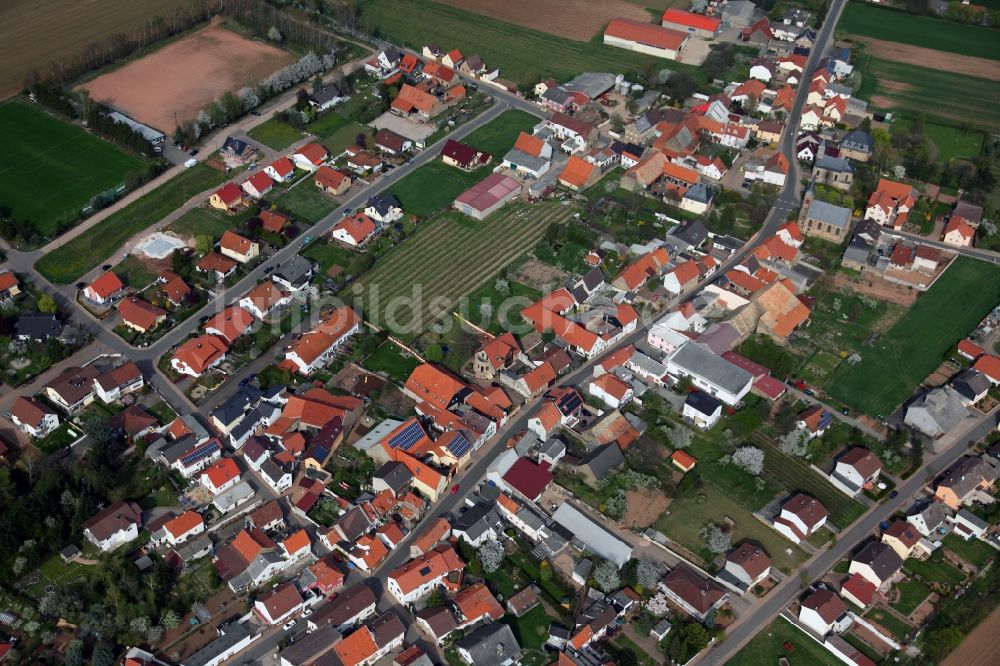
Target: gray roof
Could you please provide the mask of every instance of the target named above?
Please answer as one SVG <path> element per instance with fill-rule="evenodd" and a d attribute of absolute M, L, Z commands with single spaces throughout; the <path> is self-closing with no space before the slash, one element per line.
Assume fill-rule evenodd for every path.
<path fill-rule="evenodd" d="M 917 511 L 911 513 L 910 515 L 920 515 L 928 529 L 933 531 L 944 523 L 949 514 L 949 510 L 947 506 L 941 502 L 934 500 L 922 507 Z"/>
<path fill-rule="evenodd" d="M 851 561 L 868 565 L 881 581 L 885 581 L 895 574 L 903 565 L 903 561 L 891 546 L 879 541 L 871 541 L 853 557 Z"/>
<path fill-rule="evenodd" d="M 711 416 L 722 407 L 722 403 L 710 395 L 702 391 L 698 391 L 689 393 L 685 401 L 685 405 L 691 407 L 706 416 Z"/>
<path fill-rule="evenodd" d="M 515 515 L 522 522 L 529 528 L 536 531 L 542 528 L 545 523 L 544 519 L 536 512 L 527 506 L 522 506 Z"/>
<path fill-rule="evenodd" d="M 366 450 L 380 443 L 382 439 L 396 428 L 404 423 L 403 421 L 392 419 L 386 419 L 377 424 L 362 437 L 354 443 L 355 448 L 362 450 Z"/>
<path fill-rule="evenodd" d="M 478 666 L 501 666 L 505 664 L 517 662 L 521 649 L 510 627 L 506 624 L 494 622 L 483 625 L 455 643 L 458 648 L 467 651 L 472 658 L 472 663 Z"/>
<path fill-rule="evenodd" d="M 666 368 L 663 364 L 642 352 L 636 351 L 628 362 L 634 364 L 650 375 L 658 377 L 663 377 L 666 373 Z"/>
<path fill-rule="evenodd" d="M 975 527 L 980 530 L 984 530 L 988 529 L 989 525 L 987 522 L 964 508 L 958 511 L 955 518 L 960 518 L 965 522 Z"/>
<path fill-rule="evenodd" d="M 582 277 L 582 282 L 588 291 L 593 291 L 605 283 L 605 276 L 599 267 L 595 267 Z"/>
<path fill-rule="evenodd" d="M 211 412 L 211 416 L 227 427 L 238 421 L 261 400 L 262 394 L 258 387 L 249 383 Z"/>
<path fill-rule="evenodd" d="M 967 456 L 956 463 L 946 471 L 939 482 L 939 485 L 951 488 L 960 499 L 968 495 L 984 480 L 995 481 L 998 475 L 996 469 L 981 457 L 973 456 Z"/>
<path fill-rule="evenodd" d="M 756 9 L 755 3 L 746 0 L 730 0 L 723 6 L 723 15 L 727 17 L 739 17 L 745 19 L 750 19 L 753 15 Z"/>
<path fill-rule="evenodd" d="M 503 160 L 515 166 L 534 171 L 540 171 L 550 160 L 546 158 L 536 157 L 520 150 L 516 149 L 512 149 L 504 156 Z"/>
<path fill-rule="evenodd" d="M 500 517 L 491 506 L 484 504 L 477 504 L 462 512 L 453 523 L 453 530 L 463 532 L 470 540 L 477 540 L 488 531 L 501 523 Z"/>
<path fill-rule="evenodd" d="M 850 160 L 842 157 L 833 157 L 828 155 L 824 155 L 816 159 L 815 168 L 826 169 L 824 170 L 840 173 L 854 173 L 854 168 Z"/>
<path fill-rule="evenodd" d="M 589 468 L 597 480 L 602 480 L 609 476 L 611 472 L 624 464 L 625 459 L 618 444 L 614 443 L 610 443 L 595 448 L 591 451 L 579 462 L 579 466 Z"/>
<path fill-rule="evenodd" d="M 378 214 L 383 216 L 389 213 L 392 208 L 402 208 L 401 204 L 398 198 L 393 194 L 387 192 L 371 196 L 366 203 L 366 208 L 374 208 Z"/>
<path fill-rule="evenodd" d="M 280 266 L 273 272 L 273 277 L 281 279 L 294 286 L 302 285 L 310 279 L 314 266 L 311 260 L 296 254 L 291 259 Z"/>
<path fill-rule="evenodd" d="M 396 461 L 391 461 L 386 463 L 374 473 L 373 478 L 382 480 L 387 485 L 395 492 L 399 492 L 409 484 L 413 479 L 413 475 L 403 463 Z"/>
<path fill-rule="evenodd" d="M 218 495 L 213 499 L 213 503 L 220 511 L 224 513 L 244 499 L 248 499 L 254 495 L 254 491 L 247 481 L 242 481 L 235 486 Z"/>
<path fill-rule="evenodd" d="M 806 218 L 836 226 L 844 229 L 848 228 L 850 224 L 851 210 L 843 207 L 834 205 L 826 202 L 814 199 L 810 204 L 807 213 Z"/>
<path fill-rule="evenodd" d="M 539 444 L 537 451 L 540 454 L 552 458 L 558 457 L 566 451 L 566 446 L 559 438 L 552 437 Z"/>
<path fill-rule="evenodd" d="M 128 125 L 134 131 L 142 136 L 143 138 L 152 143 L 157 143 L 165 138 L 164 134 L 127 116 L 115 111 L 108 114 L 111 119 L 117 123 Z"/>
<path fill-rule="evenodd" d="M 217 657 L 227 652 L 239 643 L 251 635 L 247 624 L 233 623 L 219 627 L 219 631 L 223 632 L 222 636 L 214 640 L 200 650 L 180 662 L 181 666 L 204 666 L 215 661 Z"/>
<path fill-rule="evenodd" d="M 908 407 L 904 419 L 905 423 L 928 435 L 933 436 L 949 431 L 959 424 L 969 413 L 958 394 L 949 386 L 934 389 L 919 398 Z"/>
<path fill-rule="evenodd" d="M 694 219 L 686 222 L 673 230 L 670 235 L 675 238 L 679 239 L 691 246 L 696 247 L 702 244 L 708 238 L 708 229 L 700 219 Z"/>
<path fill-rule="evenodd" d="M 304 637 L 299 639 L 280 653 L 282 664 L 286 662 L 294 666 L 298 666 L 310 663 L 318 657 L 330 651 L 341 636 L 333 626 L 323 625 Z"/>
<path fill-rule="evenodd" d="M 187 541 L 173 549 L 173 550 L 182 561 L 186 563 L 196 554 L 206 549 L 211 553 L 213 549 L 213 543 L 211 539 L 208 535 L 200 535 L 194 539 Z"/>
<path fill-rule="evenodd" d="M 707 204 L 711 199 L 711 192 L 705 183 L 697 183 L 687 190 L 683 196 L 683 198 L 700 203 Z"/>
<path fill-rule="evenodd" d="M 990 387 L 990 381 L 985 375 L 971 368 L 969 368 L 956 377 L 952 382 L 952 388 L 961 395 L 969 400 L 973 400 L 980 395 L 987 391 Z"/>
<path fill-rule="evenodd" d="M 564 501 L 552 516 L 553 521 L 573 534 L 574 538 L 586 545 L 588 549 L 621 567 L 631 558 L 632 548 L 626 543 L 617 537 L 583 513 L 568 501 Z"/>
<path fill-rule="evenodd" d="M 705 345 L 695 342 L 688 342 L 683 345 L 669 358 L 669 362 L 679 367 L 688 374 L 695 375 L 714 385 L 734 394 L 739 393 L 745 386 L 753 381 L 753 375 L 741 368 L 727 361 L 713 352 Z"/>
<path fill-rule="evenodd" d="M 310 96 L 311 100 L 321 105 L 336 99 L 344 97 L 343 92 L 334 84 L 330 83 L 315 91 Z"/>
<path fill-rule="evenodd" d="M 20 315 L 16 323 L 16 333 L 17 337 L 29 338 L 33 340 L 45 340 L 49 338 L 57 338 L 62 334 L 63 326 L 56 315 L 33 312 L 27 312 Z"/>
<path fill-rule="evenodd" d="M 570 93 L 560 86 L 561 87 L 551 87 L 546 89 L 542 96 L 543 99 L 551 101 L 556 104 L 562 105 L 569 99 Z"/>
<path fill-rule="evenodd" d="M 584 72 L 561 86 L 567 90 L 573 92 L 579 91 L 587 95 L 592 99 L 597 97 L 604 92 L 612 88 L 615 83 L 615 75 L 610 73 L 592 72 Z"/>

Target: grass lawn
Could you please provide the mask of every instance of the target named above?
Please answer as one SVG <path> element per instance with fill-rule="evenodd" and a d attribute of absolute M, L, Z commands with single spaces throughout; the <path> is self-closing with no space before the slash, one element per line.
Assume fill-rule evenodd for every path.
<path fill-rule="evenodd" d="M 176 418 L 176 414 L 168 404 L 162 399 L 161 399 L 146 408 L 149 412 L 159 420 L 164 425 L 171 423 Z"/>
<path fill-rule="evenodd" d="M 959 23 L 856 3 L 849 3 L 844 9 L 836 32 L 874 38 L 965 55 L 996 60 L 1000 60 L 1000 51 L 995 47 L 1000 41 L 1000 30 L 985 27 Z"/>
<path fill-rule="evenodd" d="M 948 162 L 956 158 L 974 158 L 980 155 L 985 137 L 983 132 L 972 130 L 964 131 L 954 127 L 933 123 L 924 123 L 924 134 L 935 144 L 938 161 Z M 908 127 L 911 123 L 909 119 L 902 118 L 895 121 L 896 126 Z M 1000 86 L 998 86 L 998 94 L 1000 94 Z"/>
<path fill-rule="evenodd" d="M 927 597 L 930 593 L 930 589 L 918 581 L 910 580 L 910 581 L 898 583 L 895 588 L 900 594 L 900 599 L 892 606 L 899 612 L 907 616 L 915 610 Z"/>
<path fill-rule="evenodd" d="M 784 572 L 789 573 L 806 559 L 806 553 L 796 547 L 751 514 L 746 506 L 725 495 L 710 484 L 706 484 L 696 496 L 675 498 L 667 511 L 657 519 L 654 527 L 693 552 L 700 555 L 707 560 L 712 558 L 698 532 L 710 521 L 721 525 L 727 516 L 736 523 L 731 536 L 733 543 L 748 539 L 759 543 L 770 556 L 774 565 Z M 791 554 L 784 552 L 791 547 Z"/>
<path fill-rule="evenodd" d="M 69 284 L 100 264 L 127 241 L 132 235 L 155 224 L 168 214 L 199 193 L 217 186 L 234 175 L 218 171 L 202 164 L 183 172 L 127 206 L 111 215 L 75 238 L 42 257 L 34 266 L 48 279 L 55 284 Z"/>
<path fill-rule="evenodd" d="M 862 353 L 862 361 L 855 365 L 841 364 L 826 389 L 832 396 L 859 411 L 871 414 L 889 414 L 910 395 L 919 383 L 939 365 L 946 351 L 969 332 L 996 303 L 1000 295 L 1000 269 L 993 265 L 960 256 L 938 280 L 895 325 L 880 338 L 874 348 L 866 348 Z"/>
<path fill-rule="evenodd" d="M 145 170 L 145 162 L 140 158 L 125 152 L 76 126 L 57 119 L 39 108 L 19 99 L 0 105 L 0 135 L 5 159 L 0 167 L 0 202 L 11 208 L 13 218 L 34 227 L 40 235 L 51 237 L 56 235 L 60 225 L 74 221 L 93 196 L 124 183 L 126 174 Z"/>
<path fill-rule="evenodd" d="M 402 384 L 419 364 L 418 360 L 411 356 L 404 356 L 399 346 L 387 340 L 381 345 L 360 364 L 372 372 L 383 372 L 396 382 Z"/>
<path fill-rule="evenodd" d="M 873 608 L 863 615 L 865 618 L 878 624 L 887 630 L 892 636 L 898 640 L 904 639 L 914 628 L 890 613 L 883 609 L 877 608 Z"/>
<path fill-rule="evenodd" d="M 397 196 L 406 212 L 420 216 L 427 216 L 449 207 L 457 196 L 490 174 L 492 168 L 488 166 L 471 172 L 467 172 L 435 160 L 418 168 L 392 186 L 389 191 Z"/>
<path fill-rule="evenodd" d="M 943 543 L 944 547 L 977 567 L 981 567 L 994 559 L 998 556 L 998 551 L 983 541 L 976 539 L 966 541 L 958 537 L 953 533 L 945 537 Z"/>
<path fill-rule="evenodd" d="M 776 447 L 768 447 L 765 452 L 764 475 L 794 491 L 803 491 L 817 498 L 830 511 L 830 521 L 842 529 L 853 522 L 864 513 L 865 507 L 858 501 L 848 497 L 835 488 L 827 479 L 811 469 L 804 460 L 784 453 Z"/>
<path fill-rule="evenodd" d="M 956 156 L 975 156 L 980 153 L 974 146 L 982 141 L 982 136 L 974 132 L 966 133 L 943 125 L 957 125 L 965 121 L 969 126 L 995 131 L 1000 127 L 1000 110 L 988 100 L 1000 97 L 1000 82 L 989 79 L 924 67 L 916 64 L 890 61 L 860 52 L 854 66 L 863 79 L 857 94 L 865 98 L 880 97 L 878 108 L 889 103 L 889 110 L 914 118 L 921 114 L 932 123 L 936 120 L 941 124 L 928 124 L 927 135 L 939 147 L 939 157 L 946 160 Z M 926 99 L 935 99 L 932 107 L 926 104 Z"/>
<path fill-rule="evenodd" d="M 276 203 L 280 209 L 288 213 L 296 219 L 306 222 L 311 225 L 316 223 L 335 209 L 339 204 L 331 197 L 321 192 L 309 181 L 291 189 L 277 199 Z"/>
<path fill-rule="evenodd" d="M 179 506 L 179 502 L 177 494 L 172 485 L 167 482 L 153 493 L 139 501 L 141 507 L 147 510 L 156 507 L 174 507 Z"/>
<path fill-rule="evenodd" d="M 34 442 L 35 446 L 44 453 L 50 454 L 60 449 L 67 447 L 78 438 L 81 433 L 75 426 L 68 423 L 64 423 L 43 438 L 39 439 Z"/>
<path fill-rule="evenodd" d="M 55 555 L 39 565 L 39 581 L 27 587 L 27 591 L 32 597 L 39 598 L 44 594 L 48 586 L 66 585 L 82 578 L 86 573 L 88 566 L 77 562 L 64 563 L 59 555 Z"/>
<path fill-rule="evenodd" d="M 464 53 L 479 53 L 490 66 L 499 67 L 503 77 L 523 84 L 534 83 L 549 76 L 564 81 L 584 71 L 634 73 L 641 71 L 647 56 L 603 44 L 599 35 L 589 42 L 580 42 L 533 30 L 426 0 L 366 0 L 358 3 L 362 24 L 370 31 L 375 28 L 389 41 L 419 50 L 430 41 L 460 49 Z M 672 70 L 689 72 L 699 81 L 704 80 L 704 74 L 697 68 L 671 61 L 654 63 Z"/>
<path fill-rule="evenodd" d="M 319 273 L 325 275 L 332 266 L 338 265 L 346 271 L 351 272 L 362 267 L 366 261 L 363 255 L 356 254 L 339 245 L 320 241 L 312 242 L 301 255 L 317 263 L 319 267 Z"/>
<path fill-rule="evenodd" d="M 126 285 L 135 289 L 140 289 L 147 286 L 156 279 L 156 275 L 140 260 L 135 256 L 129 256 L 118 264 L 112 269 Z"/>
<path fill-rule="evenodd" d="M 396 334 L 418 334 L 452 310 L 459 298 L 473 292 L 496 275 L 498 271 L 538 242 L 549 225 L 566 221 L 573 213 L 572 209 L 561 205 L 543 204 L 534 205 L 510 204 L 484 221 L 478 221 L 454 212 L 444 214 L 421 224 L 424 228 L 404 243 L 390 250 L 379 263 L 355 285 L 355 294 L 364 300 L 368 317 L 379 326 L 388 326 Z"/>
<path fill-rule="evenodd" d="M 507 330 L 506 323 L 521 323 L 520 310 L 541 297 L 542 293 L 535 289 L 517 281 L 508 281 L 510 293 L 506 295 L 496 290 L 496 279 L 488 282 L 468 296 L 468 312 L 463 314 L 466 318 L 494 334 L 500 334 Z M 488 321 L 482 308 L 485 303 L 490 305 Z M 501 272 L 497 279 L 503 277 Z M 519 301 L 508 301 L 515 298 Z"/>
<path fill-rule="evenodd" d="M 513 110 L 505 112 L 487 124 L 479 128 L 467 136 L 462 142 L 491 154 L 497 163 L 512 148 L 520 132 L 524 131 L 530 134 L 533 127 L 539 122 L 539 118 L 526 112 L 518 110 Z"/>
<path fill-rule="evenodd" d="M 791 666 L 837 666 L 842 663 L 828 651 L 824 647 L 779 616 L 767 627 L 762 630 L 728 662 L 728 666 L 774 666 L 783 656 Z M 794 648 L 787 651 L 784 646 L 789 642 Z"/>
<path fill-rule="evenodd" d="M 926 581 L 930 583 L 937 582 L 951 585 L 955 585 L 965 580 L 965 574 L 950 564 L 944 561 L 938 562 L 929 559 L 925 560 L 916 560 L 911 558 L 905 563 L 904 568 L 912 573 L 920 576 Z"/>
<path fill-rule="evenodd" d="M 546 612 L 543 605 L 539 604 L 519 618 L 512 615 L 505 616 L 502 621 L 510 625 L 520 646 L 529 649 L 541 649 L 548 637 L 548 626 L 554 620 Z"/>
<path fill-rule="evenodd" d="M 217 242 L 224 232 L 233 228 L 233 224 L 243 216 L 231 215 L 206 205 L 192 209 L 170 224 L 169 229 L 179 235 L 191 237 L 199 235 L 209 235 Z"/>
<path fill-rule="evenodd" d="M 300 139 L 304 136 L 300 130 L 282 121 L 276 117 L 272 117 L 265 122 L 248 132 L 250 137 L 270 148 L 277 151 L 283 150 Z"/>
<path fill-rule="evenodd" d="M 611 650 L 614 655 L 615 663 L 621 666 L 655 666 L 660 663 L 658 659 L 650 655 L 627 636 L 623 634 L 619 634 L 611 643 L 605 646 Z"/>
<path fill-rule="evenodd" d="M 349 145 L 354 143 L 359 133 L 365 132 L 366 128 L 360 124 L 338 113 L 327 113 L 306 127 L 307 131 L 316 136 L 332 155 L 340 154 Z"/>

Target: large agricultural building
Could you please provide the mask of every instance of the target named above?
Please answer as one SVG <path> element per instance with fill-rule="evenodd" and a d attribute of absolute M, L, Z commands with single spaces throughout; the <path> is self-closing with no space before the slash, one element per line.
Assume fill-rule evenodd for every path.
<path fill-rule="evenodd" d="M 611 21 L 605 30 L 604 39 L 605 44 L 622 48 L 649 55 L 673 60 L 677 59 L 681 50 L 688 40 L 688 35 L 679 31 L 633 20 L 619 18 Z"/>
<path fill-rule="evenodd" d="M 460 195 L 454 202 L 454 207 L 459 211 L 471 217 L 481 220 L 497 210 L 509 201 L 519 196 L 521 189 L 521 182 L 510 176 L 499 173 L 493 173 Z"/>
<path fill-rule="evenodd" d="M 721 28 L 721 19 L 679 9 L 669 8 L 663 13 L 661 25 L 665 28 L 679 31 L 705 39 L 714 39 L 718 34 Z"/>

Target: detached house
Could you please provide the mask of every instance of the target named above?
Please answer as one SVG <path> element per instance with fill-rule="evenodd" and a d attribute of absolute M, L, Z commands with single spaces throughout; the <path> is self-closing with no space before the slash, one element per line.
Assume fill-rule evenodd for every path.
<path fill-rule="evenodd" d="M 902 228 L 917 199 L 917 192 L 909 185 L 882 178 L 879 182 L 876 191 L 870 195 L 863 219 L 873 220 L 879 224 L 898 230 Z"/>
<path fill-rule="evenodd" d="M 330 233 L 330 238 L 352 247 L 362 247 L 377 235 L 378 228 L 372 219 L 363 213 L 356 213 L 345 218 L 336 224 Z"/>
<path fill-rule="evenodd" d="M 687 564 L 681 563 L 670 572 L 660 583 L 660 589 L 667 597 L 695 619 L 701 621 L 713 610 L 725 603 L 728 599 L 728 595 L 725 590 L 714 582 L 704 578 Z"/>
<path fill-rule="evenodd" d="M 939 500 L 955 511 L 962 505 L 970 502 L 977 492 L 991 488 L 998 477 L 997 469 L 980 457 L 974 456 L 966 456 L 948 469 L 938 481 L 935 491 L 935 498 Z"/>
<path fill-rule="evenodd" d="M 259 254 L 259 244 L 236 233 L 227 230 L 223 233 L 219 244 L 221 253 L 225 256 L 229 257 L 241 263 L 246 263 L 256 258 Z"/>
<path fill-rule="evenodd" d="M 321 319 L 314 328 L 303 334 L 286 349 L 285 358 L 282 365 L 299 374 L 309 375 L 329 361 L 343 342 L 360 330 L 361 319 L 351 308 L 344 306 L 333 310 Z"/>
<path fill-rule="evenodd" d="M 260 199 L 267 195 L 274 187 L 274 182 L 265 171 L 261 170 L 256 172 L 249 178 L 240 185 L 241 189 L 249 196 L 254 199 Z"/>
<path fill-rule="evenodd" d="M 335 168 L 323 165 L 319 167 L 314 173 L 314 183 L 319 190 L 335 196 L 342 194 L 350 188 L 353 182 L 351 176 Z"/>
<path fill-rule="evenodd" d="M 107 271 L 83 289 L 83 294 L 85 298 L 98 305 L 106 305 L 111 303 L 121 295 L 125 287 L 116 274 L 110 271 Z"/>
<path fill-rule="evenodd" d="M 239 302 L 239 307 L 262 321 L 273 311 L 283 307 L 291 302 L 291 296 L 289 292 L 281 290 L 271 280 L 265 280 L 249 291 Z"/>
<path fill-rule="evenodd" d="M 44 403 L 31 396 L 18 396 L 14 401 L 10 409 L 10 418 L 13 424 L 23 432 L 35 438 L 41 438 L 56 429 L 59 425 L 58 415 L 47 407 Z"/>
<path fill-rule="evenodd" d="M 222 282 L 234 273 L 238 264 L 229 258 L 213 252 L 210 252 L 198 261 L 195 265 L 196 270 L 208 274 L 214 278 L 216 282 Z"/>
<path fill-rule="evenodd" d="M 137 538 L 139 529 L 142 525 L 141 509 L 135 502 L 115 502 L 82 524 L 84 537 L 98 548 L 102 553 L 108 553 Z"/>
<path fill-rule="evenodd" d="M 550 170 L 552 154 L 552 146 L 540 137 L 522 132 L 518 136 L 512 149 L 503 157 L 502 166 L 513 171 L 523 177 L 539 178 Z"/>
<path fill-rule="evenodd" d="M 303 146 L 294 153 L 291 158 L 296 167 L 310 172 L 314 172 L 328 159 L 328 152 L 325 147 L 318 143 L 310 143 Z"/>
<path fill-rule="evenodd" d="M 776 530 L 790 540 L 797 544 L 825 525 L 829 512 L 818 500 L 802 493 L 797 493 L 783 503 L 779 514 L 774 520 L 773 525 Z"/>
<path fill-rule="evenodd" d="M 441 152 L 442 161 L 452 166 L 468 171 L 487 165 L 492 159 L 490 154 L 478 150 L 460 142 L 449 139 L 446 143 Z"/>
<path fill-rule="evenodd" d="M 857 494 L 864 490 L 872 488 L 878 479 L 883 466 L 878 457 L 870 451 L 862 447 L 853 447 L 838 458 L 832 476 L 836 486 L 843 486 L 852 494 Z"/>
<path fill-rule="evenodd" d="M 851 625 L 851 620 L 847 613 L 847 608 L 842 599 L 835 593 L 827 589 L 819 589 L 810 594 L 801 602 L 798 620 L 821 637 L 825 637 L 832 632 L 839 633 Z"/>
<path fill-rule="evenodd" d="M 904 560 L 910 557 L 919 543 L 921 538 L 921 534 L 913 525 L 906 521 L 902 520 L 895 520 L 883 533 L 881 539 L 882 543 L 892 548 L 900 558 Z"/>
<path fill-rule="evenodd" d="M 390 193 L 382 193 L 370 197 L 366 203 L 363 211 L 368 217 L 384 226 L 396 221 L 403 217 L 403 211 L 401 205 L 397 197 Z"/>
<path fill-rule="evenodd" d="M 125 395 L 141 390 L 144 385 L 144 377 L 138 366 L 133 361 L 128 361 L 101 374 L 94 379 L 94 392 L 106 405 L 121 399 Z"/>
<path fill-rule="evenodd" d="M 209 197 L 209 205 L 213 208 L 228 212 L 236 211 L 242 204 L 242 193 L 240 188 L 233 183 L 227 183 L 215 192 Z"/>
<path fill-rule="evenodd" d="M 862 548 L 852 559 L 849 569 L 849 573 L 858 574 L 880 589 L 892 581 L 903 565 L 903 560 L 896 551 L 895 547 L 879 541 L 872 541 Z M 907 523 L 899 521 L 903 527 L 900 535 L 910 528 Z M 914 541 L 920 540 L 914 530 L 912 534 Z M 905 549 L 905 545 L 900 541 L 899 546 Z"/>
<path fill-rule="evenodd" d="M 225 491 L 239 483 L 241 474 L 239 467 L 233 458 L 221 458 L 215 463 L 203 471 L 199 478 L 199 482 L 209 490 L 213 495 L 217 495 Z"/>
<path fill-rule="evenodd" d="M 748 542 L 744 542 L 729 553 L 726 557 L 725 571 L 738 581 L 740 586 L 749 589 L 766 579 L 770 575 L 771 563 L 769 556 L 763 549 L 756 545 Z"/>
<path fill-rule="evenodd" d="M 121 318 L 123 325 L 141 333 L 154 329 L 166 320 L 167 312 L 161 308 L 155 306 L 139 298 L 133 296 L 124 299 L 118 303 L 117 310 Z"/>
<path fill-rule="evenodd" d="M 285 157 L 281 157 L 264 168 L 264 172 L 276 182 L 283 183 L 292 178 L 294 174 L 294 170 L 295 166 L 289 158 Z"/>
<path fill-rule="evenodd" d="M 220 364 L 228 351 L 228 345 L 221 339 L 213 335 L 202 335 L 188 340 L 180 345 L 171 359 L 171 366 L 176 372 L 196 377 Z"/>

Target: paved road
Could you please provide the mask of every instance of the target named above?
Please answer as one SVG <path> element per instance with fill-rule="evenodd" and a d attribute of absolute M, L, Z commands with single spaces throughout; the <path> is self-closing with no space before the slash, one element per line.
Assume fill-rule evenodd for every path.
<path fill-rule="evenodd" d="M 992 263 L 1000 263 L 1000 253 L 989 250 L 971 247 L 965 248 L 961 248 L 921 235 L 903 231 L 893 231 L 892 233 L 903 237 L 909 240 L 915 241 L 951 252 L 956 252 L 960 255 Z"/>

